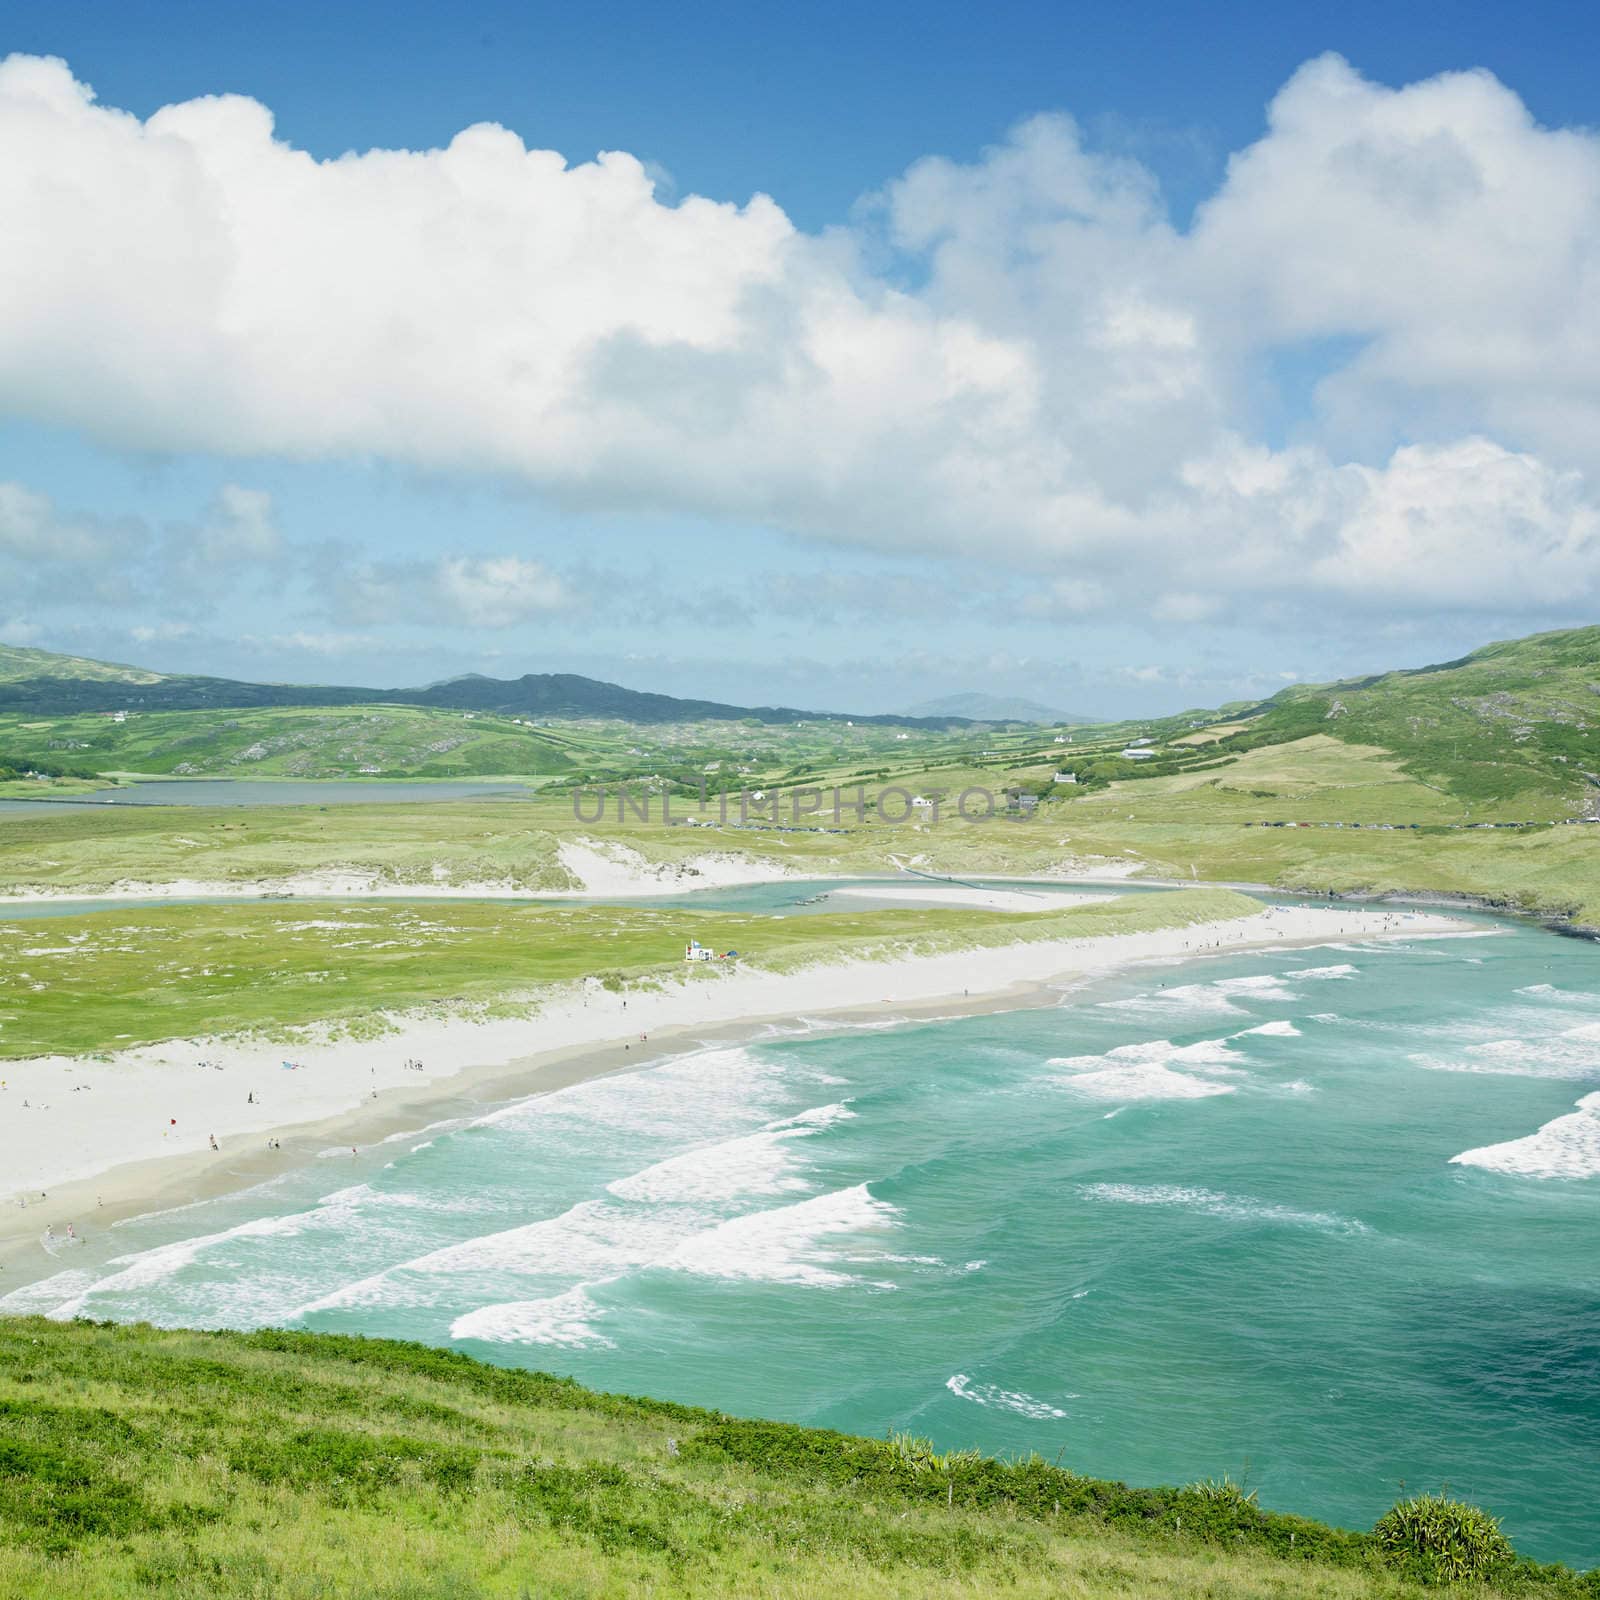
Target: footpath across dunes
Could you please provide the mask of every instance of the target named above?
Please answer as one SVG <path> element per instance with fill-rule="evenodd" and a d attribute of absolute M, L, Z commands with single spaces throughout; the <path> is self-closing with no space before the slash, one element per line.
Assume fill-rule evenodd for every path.
<path fill-rule="evenodd" d="M 1439 1593 L 1414 1581 L 1426 1570 L 1374 1538 L 1263 1509 L 1227 1480 L 1147 1490 L 1080 1477 L 1040 1458 L 1008 1463 L 902 1436 L 875 1440 L 596 1393 L 547 1374 L 500 1369 L 420 1346 L 305 1333 L 202 1333 L 11 1318 L 0 1323 L 0 1593 L 50 1600 L 119 1600 L 138 1594 L 249 1600 L 489 1600 L 493 1597 L 757 1596 L 788 1600 L 969 1596 L 1354 1600 Z M 1451 1585 L 1452 1595 L 1592 1597 L 1595 1579 L 1499 1553 L 1483 1581 Z"/>

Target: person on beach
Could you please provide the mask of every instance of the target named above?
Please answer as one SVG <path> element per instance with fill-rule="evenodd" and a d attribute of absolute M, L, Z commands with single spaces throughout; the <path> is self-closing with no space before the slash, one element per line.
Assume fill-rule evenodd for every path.
<path fill-rule="evenodd" d="M 215 1152 L 219 1151 L 219 1147 L 215 1138 L 214 1134 L 208 1136 L 209 1144 L 211 1151 Z"/>

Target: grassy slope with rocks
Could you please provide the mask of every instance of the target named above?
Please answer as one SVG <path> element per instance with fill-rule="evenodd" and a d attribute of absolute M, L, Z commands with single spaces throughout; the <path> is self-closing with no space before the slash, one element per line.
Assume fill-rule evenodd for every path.
<path fill-rule="evenodd" d="M 1376 746 L 1391 752 L 1407 774 L 1444 790 L 1480 817 L 1517 819 L 1522 809 L 1538 819 L 1552 795 L 1579 809 L 1600 798 L 1600 627 L 1584 627 L 1491 644 L 1454 662 L 1322 685 L 1298 685 L 1275 696 L 1245 728 L 1221 742 L 1218 750 L 1288 742 L 1319 732 L 1351 745 Z"/>
<path fill-rule="evenodd" d="M 1227 1482 L 1140 1490 L 1079 1476 L 1038 1459 L 1008 1463 L 970 1453 L 940 1456 L 920 1440 L 877 1440 L 596 1393 L 540 1373 L 500 1369 L 420 1346 L 296 1332 L 205 1333 L 7 1318 L 0 1336 L 0 1592 L 44 1600 L 120 1600 L 145 1593 L 208 1600 L 496 1600 L 751 1595 L 790 1600 L 965 1596 L 1354 1600 L 1426 1595 L 1376 1538 L 1265 1510 Z M 1579 1600 L 1600 1593 L 1593 1577 L 1513 1559 L 1450 1594 Z"/>

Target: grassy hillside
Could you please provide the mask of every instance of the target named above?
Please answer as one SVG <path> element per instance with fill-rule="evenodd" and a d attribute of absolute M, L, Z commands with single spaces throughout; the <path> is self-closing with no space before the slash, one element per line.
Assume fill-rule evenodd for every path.
<path fill-rule="evenodd" d="M 595 975 L 613 982 L 685 977 L 682 946 L 691 935 L 719 949 L 738 949 L 745 964 L 770 972 L 830 960 L 864 959 L 1029 941 L 1145 931 L 1252 914 L 1258 904 L 1226 890 L 1197 890 L 1138 896 L 1034 915 L 946 910 L 882 910 L 791 918 L 649 908 L 453 902 L 408 905 L 311 902 L 124 908 L 74 917 L 6 922 L 0 906 L 0 1060 L 54 1053 L 85 1054 L 174 1038 L 332 1022 L 354 1030 L 384 1026 L 378 1014 L 392 1007 L 522 1005 L 542 989 Z M 712 983 L 718 974 L 701 970 L 691 976 Z"/>
<path fill-rule="evenodd" d="M 950 874 L 1035 873 L 1090 857 L 1135 860 L 1156 875 L 1259 881 L 1294 889 L 1463 893 L 1600 926 L 1600 858 L 1584 827 L 1561 825 L 1600 808 L 1600 628 L 1582 628 L 1491 646 L 1451 664 L 1322 686 L 1295 686 L 1264 705 L 1074 730 L 857 726 L 841 721 L 687 721 L 638 726 L 610 719 L 543 721 L 394 706 L 130 715 L 124 724 L 102 717 L 0 716 L 0 767 L 47 760 L 65 772 L 123 770 L 224 776 L 524 776 L 553 788 L 626 779 L 653 796 L 721 793 L 904 789 L 905 795 L 1016 788 L 1039 800 L 1038 818 L 1027 827 L 964 825 L 950 816 L 891 824 L 878 814 L 842 833 L 806 834 L 761 828 L 671 829 L 609 814 L 604 824 L 575 823 L 563 792 L 541 799 L 532 814 L 478 807 L 218 819 L 171 814 L 159 819 L 76 817 L 38 826 L 9 818 L 0 835 L 0 885 L 99 888 L 123 879 L 203 878 L 259 881 L 324 866 L 348 866 L 390 882 L 504 880 L 532 889 L 566 886 L 556 849 L 565 837 L 603 835 L 666 863 L 715 849 L 828 875 L 892 870 L 898 860 Z"/>
<path fill-rule="evenodd" d="M 560 739 L 509 719 L 406 707 L 356 707 L 136 714 L 121 723 L 101 714 L 56 718 L 0 717 L 0 761 L 15 767 L 32 756 L 102 772 L 172 776 L 322 778 L 366 776 L 436 778 L 571 773 L 573 764 Z"/>
<path fill-rule="evenodd" d="M 967 1596 L 1356 1600 L 1429 1594 L 1387 1561 L 1373 1537 L 1269 1512 L 1225 1482 L 1145 1491 L 1079 1476 L 1038 1459 L 1007 1464 L 975 1455 L 939 1456 L 921 1440 L 876 1441 L 602 1394 L 542 1374 L 494 1368 L 420 1346 L 301 1333 L 194 1333 L 0 1319 L 0 1594 L 40 1600 L 120 1600 L 145 1593 L 205 1600 L 504 1600 L 727 1595 L 789 1600 Z M 1600 1588 L 1566 1569 L 1509 1560 L 1487 1585 L 1455 1585 L 1454 1595 L 1594 1596 Z"/>
<path fill-rule="evenodd" d="M 44 651 L 0 644 L 0 684 L 38 678 L 124 684 L 155 684 L 163 681 L 162 675 L 144 669 Z"/>
<path fill-rule="evenodd" d="M 610 718 L 533 718 L 456 709 L 372 704 L 125 712 L 121 720 L 102 712 L 67 715 L 0 713 L 0 767 L 63 766 L 92 772 L 224 777 L 461 777 L 563 773 L 671 786 L 680 793 L 729 790 L 835 772 L 841 780 L 890 765 L 941 763 L 962 759 L 991 744 L 1028 755 L 1041 738 L 1038 730 L 976 731 L 815 720 L 780 723 L 690 719 L 641 725 Z"/>
<path fill-rule="evenodd" d="M 1247 728 L 1223 741 L 1222 749 L 1266 742 L 1283 743 L 1317 732 L 1352 745 L 1375 746 L 1391 752 L 1410 776 L 1441 787 L 1481 815 L 1515 815 L 1519 807 L 1537 810 L 1552 793 L 1581 809 L 1600 800 L 1600 627 L 1585 627 L 1489 645 L 1452 663 L 1324 685 L 1296 686 L 1276 696 Z"/>

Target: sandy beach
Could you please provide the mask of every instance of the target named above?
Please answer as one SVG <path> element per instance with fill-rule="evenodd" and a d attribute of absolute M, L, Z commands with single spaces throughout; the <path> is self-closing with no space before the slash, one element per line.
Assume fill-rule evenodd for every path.
<path fill-rule="evenodd" d="M 96 1224 L 235 1188 L 333 1147 L 358 1146 L 471 1108 L 637 1065 L 705 1039 L 758 1032 L 768 1022 L 955 1014 L 1056 1001 L 1061 989 L 1130 965 L 1347 940 L 1476 932 L 1456 919 L 1427 913 L 1331 907 L 1272 907 L 1238 920 L 1144 933 L 1028 943 L 888 961 L 832 964 L 779 973 L 736 967 L 701 968 L 664 985 L 617 994 L 593 983 L 550 990 L 531 1015 L 487 1021 L 396 1013 L 392 1032 L 376 1039 L 318 1041 L 315 1032 L 293 1045 L 210 1039 L 170 1042 L 96 1058 L 45 1057 L 4 1065 L 0 1095 L 0 1263 L 8 1277 L 35 1255 L 45 1226 Z"/>

